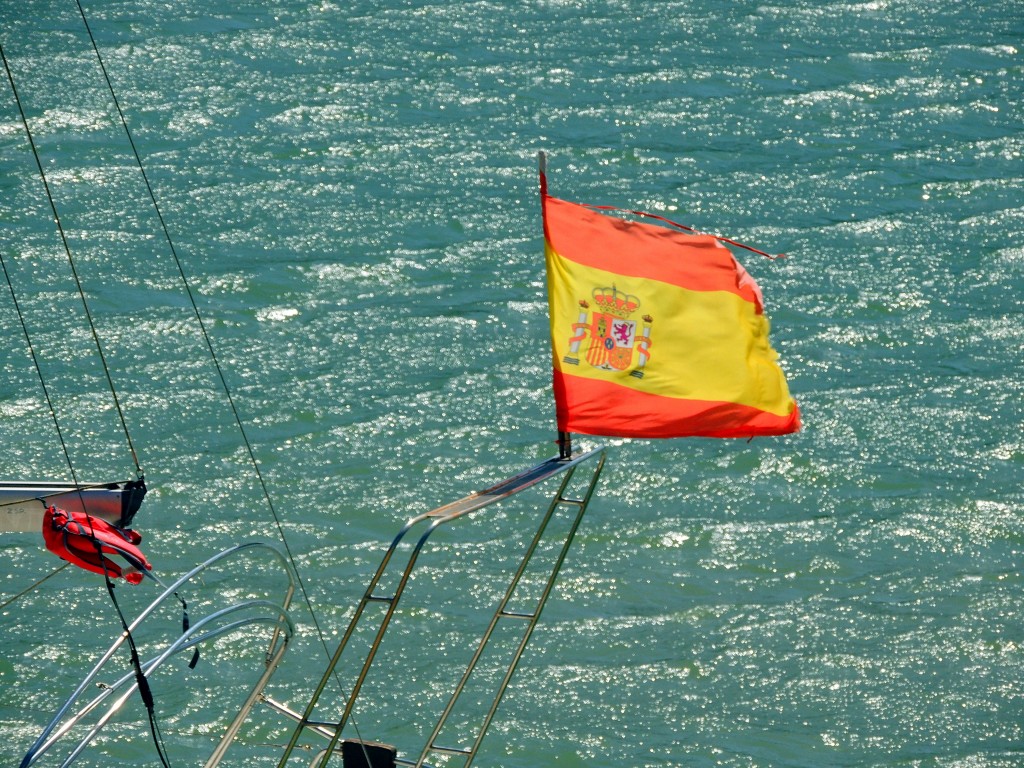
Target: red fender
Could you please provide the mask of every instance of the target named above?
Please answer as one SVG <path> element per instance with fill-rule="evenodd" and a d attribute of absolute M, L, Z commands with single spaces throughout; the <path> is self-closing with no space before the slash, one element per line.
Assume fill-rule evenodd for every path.
<path fill-rule="evenodd" d="M 129 583 L 138 584 L 143 580 L 143 571 L 153 568 L 137 545 L 141 542 L 141 535 L 131 530 L 120 530 L 101 519 L 79 512 L 70 512 L 50 506 L 44 514 L 42 531 L 46 548 L 58 556 L 83 569 L 115 578 L 122 577 Z M 135 569 L 124 572 L 118 564 L 101 554 L 120 555 Z"/>

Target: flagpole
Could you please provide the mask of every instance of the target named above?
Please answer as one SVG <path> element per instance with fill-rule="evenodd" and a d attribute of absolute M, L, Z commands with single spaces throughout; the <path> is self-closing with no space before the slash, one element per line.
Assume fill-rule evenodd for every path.
<path fill-rule="evenodd" d="M 570 460 L 572 457 L 572 434 L 569 432 L 558 431 L 558 436 L 559 460 Z"/>
<path fill-rule="evenodd" d="M 571 432 L 557 431 L 557 441 L 559 452 L 559 459 L 564 461 L 572 459 L 572 437 Z M 547 194 L 546 163 L 546 154 L 542 149 L 538 153 L 538 166 L 542 212 L 543 216 L 544 198 Z"/>

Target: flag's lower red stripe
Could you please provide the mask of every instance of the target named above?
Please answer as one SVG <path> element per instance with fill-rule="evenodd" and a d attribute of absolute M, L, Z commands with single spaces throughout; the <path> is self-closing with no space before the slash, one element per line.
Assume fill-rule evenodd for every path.
<path fill-rule="evenodd" d="M 796 406 L 791 414 L 781 416 L 748 406 L 730 402 L 682 399 L 649 394 L 607 382 L 553 371 L 558 431 L 595 435 L 646 438 L 663 438 L 697 436 L 746 438 L 756 436 L 788 434 L 800 430 L 800 410 Z"/>

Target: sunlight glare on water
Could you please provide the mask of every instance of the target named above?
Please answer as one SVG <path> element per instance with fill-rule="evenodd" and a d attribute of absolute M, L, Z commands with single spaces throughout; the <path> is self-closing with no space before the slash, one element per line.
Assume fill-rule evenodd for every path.
<path fill-rule="evenodd" d="M 599 491 L 476 764 L 500 766 L 922 766 L 1010 768 L 1024 756 L 1022 553 L 1024 197 L 1020 3 L 608 1 L 175 2 L 83 3 L 328 644 L 336 643 L 388 540 L 408 517 L 489 485 L 555 451 L 536 152 L 547 151 L 551 194 L 571 200 L 646 210 L 789 257 L 774 261 L 736 251 L 765 294 L 773 341 L 805 419 L 801 434 L 753 441 L 578 440 L 609 449 Z M 137 521 L 149 557 L 167 578 L 237 541 L 279 538 L 73 2 L 27 0 L 0 8 L 0 35 L 151 490 Z M 6 77 L 0 115 L 0 246 L 77 474 L 88 479 L 125 479 L 134 469 Z M 364 712 L 367 739 L 394 740 L 404 756 L 417 753 L 469 642 L 458 633 L 495 594 L 508 553 L 523 545 L 519 509 L 505 504 L 441 540 L 414 584 L 376 693 L 383 713 Z M 70 567 L 0 610 L 0 758 L 14 765 L 120 626 L 100 580 Z M 241 691 L 263 651 L 251 637 L 205 647 L 197 670 L 163 672 L 153 683 L 172 765 L 200 765 L 227 721 L 218 693 Z M 0 478 L 67 480 L 68 470 L 10 294 L 4 286 L 0 325 L 9 353 L 0 356 Z M 324 653 L 306 607 L 298 607 L 299 635 L 270 694 L 300 710 L 321 672 Z M 136 703 L 76 765 L 153 764 L 156 756 Z M 57 567 L 34 534 L 3 534 L 5 602 Z M 283 730 L 262 710 L 232 764 L 272 765 Z M 152 585 L 116 590 L 128 616 L 148 603 Z M 273 590 L 272 568 L 244 572 L 245 589 Z M 168 610 L 154 633 L 180 628 L 181 615 Z"/>

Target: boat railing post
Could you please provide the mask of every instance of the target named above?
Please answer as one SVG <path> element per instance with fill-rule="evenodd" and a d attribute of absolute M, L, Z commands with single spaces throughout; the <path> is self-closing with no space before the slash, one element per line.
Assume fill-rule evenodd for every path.
<path fill-rule="evenodd" d="M 523 633 L 507 665 L 506 670 L 494 693 L 491 704 L 483 718 L 471 747 L 457 750 L 466 756 L 463 768 L 468 768 L 473 762 L 535 629 L 591 499 L 603 467 L 604 457 L 602 453 L 585 489 L 582 499 L 566 498 L 565 493 L 576 467 L 568 472 L 551 502 L 520 562 L 519 566 L 481 639 L 475 652 L 415 765 L 419 768 L 426 765 L 425 761 L 433 751 L 450 752 L 454 750 L 438 746 L 437 740 L 456 705 L 501 620 L 506 619 L 526 622 Z M 517 597 L 520 585 L 556 511 L 563 506 L 574 510 L 568 529 L 563 534 L 558 554 L 550 567 L 539 595 L 535 597 L 534 609 L 531 613 L 509 611 L 508 607 L 513 598 Z"/>
<path fill-rule="evenodd" d="M 560 485 L 545 513 L 479 646 L 428 744 L 416 765 L 423 765 L 424 756 L 433 751 L 463 756 L 470 762 L 475 755 L 535 627 L 579 524 L 604 463 L 604 450 L 600 449 L 575 457 L 558 456 L 493 486 L 413 518 L 405 524 L 384 555 L 360 601 L 337 648 L 296 725 L 278 764 L 279 768 L 286 767 L 303 733 L 309 731 L 328 736 L 328 745 L 314 757 L 311 766 L 324 766 L 337 750 L 345 728 L 353 716 L 360 694 L 416 564 L 430 537 L 438 528 L 464 516 L 519 493 L 558 474 L 564 474 Z M 527 631 L 515 650 L 513 658 L 471 747 L 452 749 L 438 746 L 435 741 L 464 687 L 499 621 L 513 616 L 528 619 Z M 556 510 L 567 505 L 577 510 L 533 611 L 526 615 L 509 612 L 507 608 Z M 366 651 L 350 690 L 342 693 L 343 703 L 337 716 L 329 723 L 313 718 L 319 702 L 356 633 L 357 627 L 366 615 L 366 609 L 371 602 L 385 604 L 385 611 Z M 386 595 L 378 591 L 400 542 L 420 523 L 426 527 L 412 548 L 393 589 Z M 565 498 L 565 489 L 578 466 L 594 457 L 598 459 L 584 502 Z M 402 764 L 414 765 L 411 761 L 400 760 Z"/>

